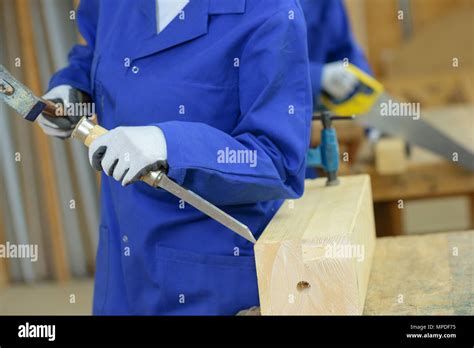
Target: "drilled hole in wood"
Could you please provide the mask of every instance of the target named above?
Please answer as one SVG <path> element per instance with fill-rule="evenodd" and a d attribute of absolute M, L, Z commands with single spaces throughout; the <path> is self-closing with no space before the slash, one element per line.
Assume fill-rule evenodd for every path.
<path fill-rule="evenodd" d="M 299 283 L 298 281 L 297 287 L 296 285 L 298 291 L 304 291 L 309 289 L 310 287 L 310 286 L 309 282 L 305 281 L 300 281 Z"/>

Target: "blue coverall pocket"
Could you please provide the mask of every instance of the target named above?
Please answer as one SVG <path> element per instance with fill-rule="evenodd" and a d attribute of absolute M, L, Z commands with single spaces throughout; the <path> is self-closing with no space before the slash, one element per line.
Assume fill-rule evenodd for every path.
<path fill-rule="evenodd" d="M 254 256 L 229 256 L 205 254 L 157 246 L 156 251 L 155 278 L 160 289 L 160 296 L 158 312 L 167 315 L 235 315 L 238 311 L 258 304 L 258 292 Z"/>

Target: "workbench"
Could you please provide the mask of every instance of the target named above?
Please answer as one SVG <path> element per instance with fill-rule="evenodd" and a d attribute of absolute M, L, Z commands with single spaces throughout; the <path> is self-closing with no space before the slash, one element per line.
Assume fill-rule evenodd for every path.
<path fill-rule="evenodd" d="M 473 268 L 474 260 L 474 231 L 455 232 L 378 238 L 375 251 L 364 310 L 364 315 L 474 315 L 474 272 Z"/>
<path fill-rule="evenodd" d="M 474 229 L 474 173 L 469 171 L 458 165 L 421 148 L 414 146 L 411 149 L 411 154 L 407 161 L 407 167 L 404 172 L 396 175 L 385 175 L 378 173 L 374 165 L 367 163 L 357 163 L 352 170 L 353 174 L 362 173 L 368 173 L 371 177 L 377 232 L 377 236 L 405 234 L 402 227 L 402 215 L 403 209 L 399 209 L 399 201 L 417 200 L 442 197 L 465 196 L 469 198 L 470 204 L 470 228 Z M 423 110 L 422 115 L 425 121 L 437 128 L 454 141 L 474 153 L 474 139 L 473 135 L 474 127 L 474 105 L 459 105 L 427 110 Z"/>
<path fill-rule="evenodd" d="M 415 164 L 411 160 L 405 173 L 397 175 L 383 175 L 378 173 L 373 166 L 366 166 L 360 171 L 371 175 L 377 235 L 382 236 L 404 235 L 402 218 L 403 210 L 398 207 L 401 199 L 405 205 L 406 201 L 443 197 L 468 196 L 470 203 L 470 228 L 474 228 L 474 174 L 461 167 L 445 161 L 440 161 L 435 163 Z"/>
<path fill-rule="evenodd" d="M 364 315 L 422 315 L 453 314 L 470 315 L 474 314 L 474 269 L 474 230 L 464 232 L 455 232 L 378 238 L 373 261 L 364 311 Z M 67 283 L 61 285 L 56 284 L 31 286 L 21 285 L 10 287 L 0 292 L 0 314 L 31 314 L 40 315 L 89 314 L 92 301 L 93 280 Z M 76 294 L 77 304 L 67 305 L 70 294 Z M 43 301 L 36 301 L 39 293 Z M 401 294 L 403 302 L 399 303 Z M 457 251 L 457 256 L 452 255 Z"/>

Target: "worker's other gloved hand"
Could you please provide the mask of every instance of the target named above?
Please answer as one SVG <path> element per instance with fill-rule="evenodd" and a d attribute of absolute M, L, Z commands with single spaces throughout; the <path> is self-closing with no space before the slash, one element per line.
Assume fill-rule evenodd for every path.
<path fill-rule="evenodd" d="M 324 65 L 322 71 L 322 89 L 327 93 L 334 98 L 339 99 L 343 99 L 350 95 L 356 87 L 358 83 L 358 78 L 345 67 L 343 61 L 338 61 L 330 63 Z"/>
<path fill-rule="evenodd" d="M 167 153 L 166 141 L 163 133 L 160 128 L 153 126 L 146 126 L 142 127 L 119 127 L 101 136 L 93 141 L 89 149 L 89 159 L 93 168 L 97 170 L 103 170 L 109 176 L 113 176 L 115 180 L 119 181 L 125 186 L 139 180 L 144 175 L 151 171 L 161 169 L 166 167 Z"/>
<path fill-rule="evenodd" d="M 39 125 L 47 135 L 65 139 L 70 137 L 76 125 L 83 115 L 68 115 L 60 117 L 52 117 L 41 114 L 38 119 Z M 87 96 L 80 91 L 68 85 L 61 85 L 52 89 L 43 96 L 43 99 L 49 100 L 55 103 L 63 103 L 63 110 L 69 110 L 73 108 L 67 108 L 77 103 L 82 103 L 86 102 Z"/>

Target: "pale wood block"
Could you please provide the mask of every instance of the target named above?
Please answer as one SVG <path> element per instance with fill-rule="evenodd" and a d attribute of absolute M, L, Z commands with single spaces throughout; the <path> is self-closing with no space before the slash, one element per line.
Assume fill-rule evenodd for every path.
<path fill-rule="evenodd" d="M 325 187 L 326 178 L 306 181 L 305 193 L 300 200 L 286 200 L 255 245 L 255 252 L 261 310 L 263 315 L 297 315 L 362 314 L 375 244 L 375 229 L 370 179 L 369 175 L 341 176 L 339 186 Z"/>
<path fill-rule="evenodd" d="M 382 138 L 375 146 L 375 163 L 377 172 L 383 175 L 401 174 L 406 171 L 407 163 L 405 143 L 403 139 L 396 137 L 390 138 Z"/>

